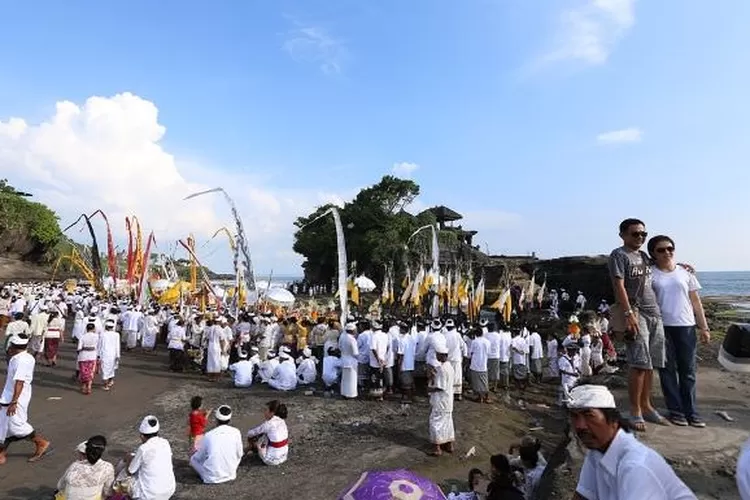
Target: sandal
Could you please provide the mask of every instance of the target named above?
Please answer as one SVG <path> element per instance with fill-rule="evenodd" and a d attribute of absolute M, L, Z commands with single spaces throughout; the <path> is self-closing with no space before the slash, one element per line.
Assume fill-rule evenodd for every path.
<path fill-rule="evenodd" d="M 634 431 L 639 432 L 646 432 L 646 422 L 642 416 L 632 416 L 629 418 L 629 422 Z"/>
<path fill-rule="evenodd" d="M 651 411 L 653 412 L 643 414 L 643 419 L 647 422 L 659 425 L 665 426 L 669 426 L 669 421 L 661 415 L 655 410 Z"/>

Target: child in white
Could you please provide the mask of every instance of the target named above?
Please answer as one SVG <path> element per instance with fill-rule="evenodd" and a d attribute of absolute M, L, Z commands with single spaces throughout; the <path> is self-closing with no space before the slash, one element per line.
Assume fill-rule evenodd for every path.
<path fill-rule="evenodd" d="M 574 344 L 570 344 L 566 349 L 563 355 L 560 356 L 558 362 L 559 369 L 561 376 L 561 392 L 562 402 L 566 402 L 569 398 L 569 392 L 577 383 L 580 376 L 580 371 L 576 366 L 577 362 L 576 362 L 578 346 Z"/>

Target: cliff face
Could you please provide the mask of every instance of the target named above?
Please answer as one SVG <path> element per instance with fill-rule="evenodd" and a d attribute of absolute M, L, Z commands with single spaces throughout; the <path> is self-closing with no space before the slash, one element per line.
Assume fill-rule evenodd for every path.
<path fill-rule="evenodd" d="M 597 256 L 577 256 L 543 260 L 532 257 L 509 257 L 503 256 L 491 257 L 491 264 L 484 269 L 488 288 L 492 289 L 499 288 L 505 283 L 508 277 L 511 283 L 519 284 L 530 279 L 533 273 L 536 272 L 536 283 L 541 286 L 546 273 L 548 290 L 565 288 L 574 297 L 578 290 L 582 291 L 592 306 L 601 299 L 605 299 L 611 304 L 614 299 L 607 266 L 607 255 Z"/>

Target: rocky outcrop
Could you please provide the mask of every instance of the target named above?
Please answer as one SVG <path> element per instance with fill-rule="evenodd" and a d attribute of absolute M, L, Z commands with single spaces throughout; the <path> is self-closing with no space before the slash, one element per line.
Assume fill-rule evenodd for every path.
<path fill-rule="evenodd" d="M 613 302 L 613 294 L 607 268 L 607 256 L 603 255 L 596 256 L 575 256 L 544 260 L 533 257 L 513 256 L 496 256 L 490 257 L 490 263 L 485 269 L 485 275 L 488 289 L 502 288 L 506 283 L 514 284 L 520 284 L 530 279 L 535 272 L 537 285 L 541 285 L 546 275 L 548 289 L 558 289 L 565 288 L 574 296 L 580 289 L 588 299 L 591 305 L 602 299 Z"/>

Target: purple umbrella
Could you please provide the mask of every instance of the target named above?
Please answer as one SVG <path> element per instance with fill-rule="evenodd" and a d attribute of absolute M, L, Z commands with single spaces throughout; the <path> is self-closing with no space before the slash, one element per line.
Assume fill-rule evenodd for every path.
<path fill-rule="evenodd" d="M 446 498 L 438 486 L 429 480 L 405 469 L 389 471 L 371 471 L 363 473 L 355 484 L 351 486 L 340 496 L 339 500 L 445 500 Z"/>

